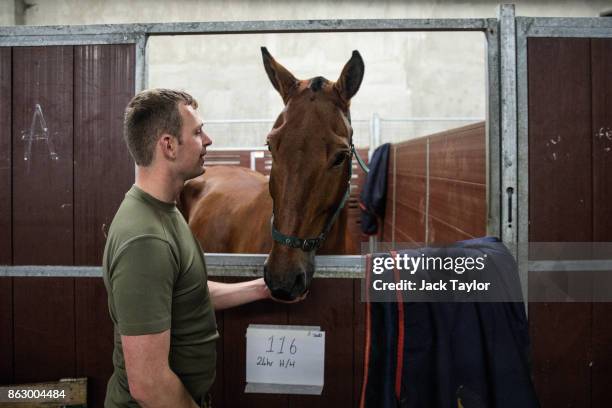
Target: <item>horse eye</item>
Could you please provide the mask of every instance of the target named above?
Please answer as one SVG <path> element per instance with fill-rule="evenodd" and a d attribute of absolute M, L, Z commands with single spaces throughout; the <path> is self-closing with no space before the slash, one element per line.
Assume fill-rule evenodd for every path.
<path fill-rule="evenodd" d="M 342 153 L 337 154 L 334 160 L 333 167 L 337 167 L 341 165 L 346 160 L 348 156 L 345 152 L 340 152 Z"/>

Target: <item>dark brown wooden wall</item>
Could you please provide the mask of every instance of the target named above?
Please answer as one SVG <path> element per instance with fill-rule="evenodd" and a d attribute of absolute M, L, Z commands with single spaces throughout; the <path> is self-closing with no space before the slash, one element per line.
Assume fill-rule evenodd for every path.
<path fill-rule="evenodd" d="M 135 49 L 133 45 L 92 45 L 88 46 L 65 46 L 0 48 L 0 223 L 0 264 L 27 265 L 100 265 L 105 238 L 104 233 L 124 194 L 133 182 L 134 167 L 122 141 L 122 117 L 125 106 L 135 91 Z M 112 371 L 112 327 L 107 310 L 105 289 L 101 279 L 76 278 L 0 278 L 0 384 L 55 380 L 63 377 L 84 376 L 89 378 L 90 406 L 102 406 L 106 383 Z M 35 104 L 40 104 L 58 159 L 52 158 L 44 141 L 33 141 L 30 157 L 25 160 L 26 145 L 22 139 L 23 131 L 29 130 Z"/>
<path fill-rule="evenodd" d="M 363 305 L 360 301 L 360 280 L 321 278 L 314 280 L 308 298 L 299 304 L 291 305 L 280 304 L 269 301 L 255 303 L 217 313 L 218 324 L 221 332 L 221 340 L 218 347 L 219 359 L 217 367 L 217 380 L 212 390 L 213 406 L 228 407 L 259 407 L 266 408 L 281 407 L 285 408 L 304 407 L 358 407 L 363 367 L 363 338 L 364 332 L 363 317 Z M 326 332 L 324 388 L 321 396 L 297 396 L 254 394 L 244 394 L 245 385 L 246 331 L 249 324 L 271 324 L 316 325 Z M 225 278 L 224 281 L 233 282 L 242 280 L 237 278 Z"/>
<path fill-rule="evenodd" d="M 383 232 L 383 241 L 402 243 L 447 243 L 486 235 L 487 206 L 486 201 L 486 143 L 484 122 L 483 122 L 415 139 L 393 145 L 388 170 L 388 181 L 387 204 Z M 427 183 L 429 183 L 429 197 L 427 197 Z"/>
<path fill-rule="evenodd" d="M 10 48 L 0 48 L 0 264 L 12 264 L 12 256 L 11 185 L 11 170 L 12 166 L 11 147 L 12 107 L 12 53 Z M 0 278 L 0 383 L 7 383 L 12 380 L 13 372 L 13 339 L 12 310 L 12 278 Z"/>
<path fill-rule="evenodd" d="M 529 123 L 529 214 L 530 221 L 529 240 L 533 242 L 612 242 L 612 39 L 531 38 L 528 43 Z M 612 305 L 608 303 L 531 303 L 529 309 L 535 383 L 543 407 L 608 407 L 612 398 L 612 327 L 610 323 Z"/>

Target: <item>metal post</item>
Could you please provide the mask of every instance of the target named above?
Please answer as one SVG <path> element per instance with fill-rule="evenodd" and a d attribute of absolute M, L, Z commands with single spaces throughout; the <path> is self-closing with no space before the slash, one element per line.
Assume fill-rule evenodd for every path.
<path fill-rule="evenodd" d="M 501 237 L 501 179 L 501 162 L 500 147 L 501 143 L 500 130 L 500 94 L 501 90 L 500 83 L 499 51 L 500 45 L 499 26 L 485 31 L 486 42 L 485 46 L 486 60 L 486 108 L 485 130 L 486 136 L 486 175 L 487 197 L 487 236 Z"/>
<path fill-rule="evenodd" d="M 518 117 L 517 88 L 517 47 L 515 9 L 513 5 L 504 4 L 499 6 L 500 38 L 500 74 L 501 96 L 501 229 L 502 239 L 516 258 L 518 266 L 524 301 L 528 303 L 528 255 L 523 245 L 519 245 L 519 227 L 520 221 L 518 217 L 519 211 L 523 216 L 525 209 L 519 207 L 524 189 L 518 187 L 528 180 L 518 180 L 518 130 L 517 121 Z"/>
<path fill-rule="evenodd" d="M 368 159 L 371 159 L 374 150 L 381 144 L 380 131 L 380 121 L 381 123 L 380 116 L 376 113 L 374 113 L 370 121 L 370 141 L 369 146 Z"/>
<path fill-rule="evenodd" d="M 502 4 L 499 8 L 500 32 L 500 74 L 501 96 L 501 189 L 502 196 L 501 209 L 501 232 L 503 243 L 514 245 L 517 241 L 517 194 L 517 126 L 516 77 L 516 35 L 514 5 Z"/>

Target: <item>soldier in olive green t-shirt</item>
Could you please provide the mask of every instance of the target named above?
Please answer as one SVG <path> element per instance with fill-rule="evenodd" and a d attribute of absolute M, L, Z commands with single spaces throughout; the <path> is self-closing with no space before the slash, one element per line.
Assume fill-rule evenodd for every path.
<path fill-rule="evenodd" d="M 126 109 L 124 134 L 129 150 L 137 165 L 135 184 L 126 195 L 110 227 L 103 259 L 103 276 L 108 295 L 108 307 L 114 326 L 114 372 L 108 383 L 105 407 L 208 407 L 210 399 L 208 391 L 215 378 L 217 332 L 214 311 L 272 297 L 262 278 L 234 284 L 227 284 L 209 281 L 202 251 L 174 202 L 186 180 L 202 175 L 206 149 L 212 142 L 203 130 L 203 123 L 197 112 L 197 103 L 188 93 L 164 89 L 155 89 L 142 92 L 134 97 Z"/>
<path fill-rule="evenodd" d="M 107 406 L 124 406 L 134 402 L 130 396 L 119 334 L 132 336 L 162 332 L 171 328 L 172 342 L 169 358 L 170 366 L 196 401 L 201 400 L 213 382 L 215 375 L 217 331 L 214 312 L 208 291 L 205 265 L 202 252 L 183 217 L 174 204 L 163 203 L 134 186 L 127 194 L 110 227 L 103 263 L 104 281 L 107 288 L 111 318 L 115 326 L 114 373 L 110 380 L 106 402 Z"/>

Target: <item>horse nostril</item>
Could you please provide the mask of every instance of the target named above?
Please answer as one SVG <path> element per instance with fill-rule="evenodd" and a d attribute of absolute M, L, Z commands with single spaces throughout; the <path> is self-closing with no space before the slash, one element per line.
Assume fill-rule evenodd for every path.
<path fill-rule="evenodd" d="M 299 291 L 297 292 L 301 293 L 304 291 L 305 287 L 305 274 L 303 273 L 299 273 L 296 277 L 294 287 L 294 289 L 299 289 Z"/>
<path fill-rule="evenodd" d="M 275 289 L 277 290 L 272 290 L 272 296 L 277 299 L 285 301 L 290 301 L 294 299 L 291 295 L 290 293 L 283 289 Z"/>

